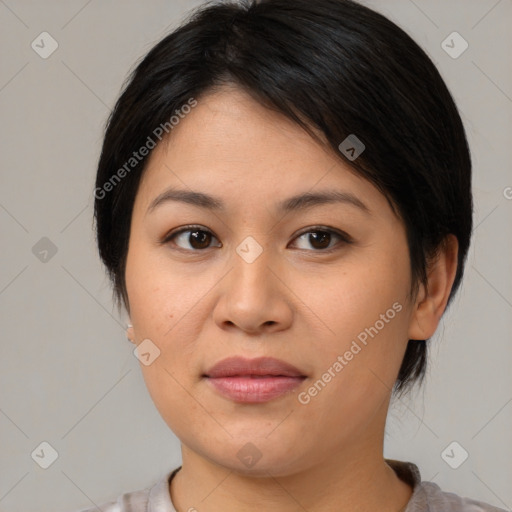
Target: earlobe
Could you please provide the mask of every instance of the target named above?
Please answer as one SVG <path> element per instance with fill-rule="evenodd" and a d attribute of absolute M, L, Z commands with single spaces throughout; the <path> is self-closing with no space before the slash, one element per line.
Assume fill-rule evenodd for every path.
<path fill-rule="evenodd" d="M 130 324 L 128 324 L 126 330 L 126 336 L 129 341 L 133 343 L 135 343 L 135 338 L 133 326 Z"/>
<path fill-rule="evenodd" d="M 433 335 L 445 310 L 455 277 L 457 269 L 458 253 L 458 239 L 450 233 L 445 239 L 433 261 L 429 265 L 427 286 L 421 285 L 414 307 L 410 322 L 408 335 L 410 340 L 426 340 Z"/>

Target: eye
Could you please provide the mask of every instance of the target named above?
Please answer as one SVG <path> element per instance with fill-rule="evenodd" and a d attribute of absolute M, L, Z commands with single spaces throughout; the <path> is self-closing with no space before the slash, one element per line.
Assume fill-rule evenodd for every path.
<path fill-rule="evenodd" d="M 316 252 L 322 251 L 323 252 L 330 252 L 336 249 L 336 245 L 353 243 L 351 237 L 345 233 L 332 230 L 332 229 L 320 227 L 315 227 L 299 235 L 295 240 L 303 239 L 307 243 L 311 244 L 314 248 Z M 330 245 L 333 239 L 333 236 L 342 242 L 337 244 Z M 309 249 L 306 247 L 299 247 L 299 249 Z"/>
<path fill-rule="evenodd" d="M 202 228 L 202 226 L 189 226 L 178 231 L 172 232 L 163 240 L 163 244 L 173 241 L 179 247 L 186 250 L 201 250 L 208 249 L 212 239 L 217 239 L 216 238 L 211 231 Z M 189 247 L 184 246 L 179 244 L 189 244 Z M 218 247 L 222 247 L 221 243 Z"/>
<path fill-rule="evenodd" d="M 199 251 L 207 249 L 211 247 L 212 239 L 218 240 L 211 231 L 201 226 L 187 226 L 167 235 L 161 244 L 166 244 L 170 242 L 182 249 L 189 251 Z M 352 238 L 347 234 L 343 232 L 324 227 L 313 227 L 299 235 L 293 240 L 298 240 L 303 239 L 303 241 L 312 245 L 315 252 L 331 252 L 337 248 L 336 245 L 349 244 L 353 242 Z M 331 245 L 333 238 L 339 240 L 338 244 Z M 307 246 L 298 248 L 308 250 Z M 220 241 L 217 247 L 222 247 Z"/>

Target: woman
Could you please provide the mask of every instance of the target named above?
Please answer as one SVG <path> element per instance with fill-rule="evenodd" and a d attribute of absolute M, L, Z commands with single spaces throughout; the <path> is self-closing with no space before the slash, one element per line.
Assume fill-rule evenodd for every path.
<path fill-rule="evenodd" d="M 383 459 L 383 437 L 391 394 L 402 394 L 425 375 L 427 344 L 461 282 L 472 229 L 471 160 L 464 129 L 454 101 L 433 63 L 414 41 L 385 17 L 350 0 L 257 0 L 206 5 L 151 50 L 134 71 L 109 120 L 97 173 L 95 214 L 99 252 L 111 278 L 119 308 L 123 305 L 131 317 L 127 337 L 135 343 L 146 385 L 162 417 L 181 441 L 183 464 L 148 489 L 127 493 L 102 507 L 109 511 L 319 511 L 336 510 L 427 511 L 500 510 L 492 506 L 442 491 L 436 484 L 423 482 L 415 464 Z"/>

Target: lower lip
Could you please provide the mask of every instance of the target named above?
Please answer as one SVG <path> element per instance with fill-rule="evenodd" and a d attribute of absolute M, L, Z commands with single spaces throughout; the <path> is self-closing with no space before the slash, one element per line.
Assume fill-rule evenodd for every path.
<path fill-rule="evenodd" d="M 290 392 L 302 383 L 305 377 L 286 377 L 272 376 L 260 377 L 239 376 L 235 377 L 213 378 L 206 378 L 219 393 L 235 402 L 246 403 L 261 403 L 269 401 Z"/>

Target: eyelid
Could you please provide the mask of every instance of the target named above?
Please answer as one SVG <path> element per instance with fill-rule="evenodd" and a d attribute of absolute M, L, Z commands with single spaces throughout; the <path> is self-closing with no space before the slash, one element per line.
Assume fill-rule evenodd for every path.
<path fill-rule="evenodd" d="M 294 240 L 299 237 L 305 234 L 312 232 L 325 232 L 329 233 L 334 234 L 340 238 L 347 243 L 353 243 L 354 239 L 347 233 L 342 230 L 335 228 L 327 226 L 317 225 L 313 225 L 315 226 L 310 226 L 305 228 L 298 233 L 294 236 Z M 316 252 L 321 252 L 320 250 Z"/>
<path fill-rule="evenodd" d="M 187 225 L 176 228 L 176 230 L 172 230 L 165 235 L 160 243 L 161 245 L 165 245 L 172 241 L 170 240 L 184 232 L 191 231 L 203 231 L 210 234 L 215 238 L 220 241 L 216 235 L 214 234 L 212 230 L 201 225 Z M 180 248 L 182 247 L 177 246 L 178 248 L 187 252 L 203 252 L 207 249 L 193 251 L 186 249 Z"/>
<path fill-rule="evenodd" d="M 292 242 L 303 235 L 313 232 L 326 232 L 334 235 L 341 239 L 342 243 L 351 244 L 355 241 L 349 234 L 339 229 L 327 226 L 319 225 L 314 225 L 303 228 L 299 233 L 294 235 Z M 222 248 L 222 243 L 212 230 L 201 225 L 185 225 L 166 234 L 160 243 L 164 245 L 168 244 L 175 237 L 185 232 L 194 230 L 203 231 L 210 234 L 220 242 Z M 338 249 L 339 244 L 337 244 L 329 249 L 311 250 L 301 249 L 299 250 L 318 253 L 328 253 Z M 208 249 L 194 250 L 184 249 L 178 246 L 177 249 L 188 252 L 203 252 L 214 247 L 206 248 Z"/>

